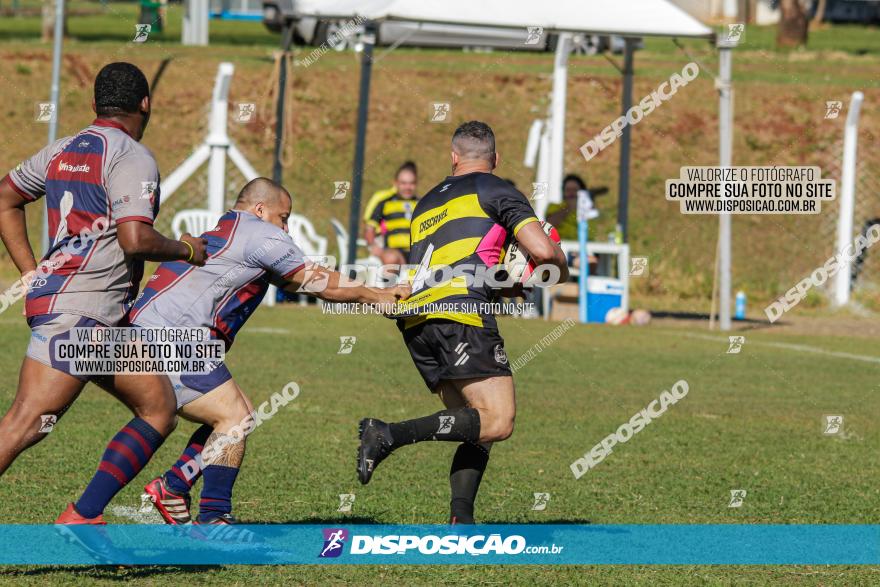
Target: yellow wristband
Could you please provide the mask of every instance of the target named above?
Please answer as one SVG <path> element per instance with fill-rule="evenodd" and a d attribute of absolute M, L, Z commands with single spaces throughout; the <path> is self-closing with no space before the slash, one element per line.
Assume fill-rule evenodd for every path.
<path fill-rule="evenodd" d="M 186 260 L 186 262 L 191 262 L 194 256 L 194 250 L 191 244 L 190 244 L 186 241 L 181 240 L 180 242 L 184 244 L 189 248 L 190 252 L 189 256 Z"/>

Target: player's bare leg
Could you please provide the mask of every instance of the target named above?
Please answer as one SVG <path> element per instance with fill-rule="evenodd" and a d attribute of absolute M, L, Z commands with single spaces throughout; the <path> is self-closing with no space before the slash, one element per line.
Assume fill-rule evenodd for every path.
<path fill-rule="evenodd" d="M 426 417 L 390 424 L 374 419 L 366 419 L 361 422 L 361 443 L 358 454 L 358 474 L 362 483 L 368 483 L 377 465 L 400 446 L 425 441 L 452 441 L 461 443 L 450 473 L 450 483 L 453 491 L 452 516 L 454 523 L 468 523 L 473 521 L 473 502 L 488 460 L 490 443 L 507 439 L 513 432 L 515 413 L 515 392 L 512 376 L 497 376 L 495 377 L 441 381 L 436 389 L 447 409 Z"/>
<path fill-rule="evenodd" d="M 493 442 L 506 440 L 513 433 L 516 410 L 514 382 L 512 376 L 498 376 L 494 377 L 441 381 L 437 394 L 448 408 L 468 407 L 477 410 L 480 415 L 480 442 Z"/>
<path fill-rule="evenodd" d="M 171 384 L 167 377 L 158 374 L 148 375 L 115 375 L 112 388 L 105 389 L 126 405 L 135 416 L 144 420 L 165 438 L 175 429 L 177 421 L 176 413 L 176 401 Z"/>
<path fill-rule="evenodd" d="M 230 380 L 180 408 L 179 413 L 184 419 L 203 424 L 191 437 L 181 457 L 165 474 L 149 483 L 146 490 L 167 523 L 176 524 L 189 522 L 189 490 L 199 477 L 204 476 L 205 480 L 201 497 L 199 522 L 204 523 L 231 523 L 235 521 L 231 515 L 233 486 L 244 457 L 246 440 L 246 420 L 253 410 L 251 402 L 233 380 Z"/>
<path fill-rule="evenodd" d="M 451 493 L 450 508 L 450 524 L 474 524 L 474 504 L 481 480 L 488 464 L 492 442 L 507 439 L 513 431 L 515 415 L 515 394 L 512 376 L 469 380 L 454 380 L 441 382 L 438 393 L 447 408 L 470 407 L 479 410 L 481 421 L 481 443 L 462 442 L 457 449 L 452 462 L 449 476 Z"/>
<path fill-rule="evenodd" d="M 164 375 L 115 375 L 111 386 L 103 382 L 101 386 L 123 402 L 135 416 L 112 439 L 104 452 L 97 471 L 76 504 L 71 504 L 55 523 L 81 523 L 85 520 L 101 519 L 103 511 L 114 496 L 140 472 L 176 425 L 176 405 L 170 381 Z"/>
<path fill-rule="evenodd" d="M 83 381 L 30 358 L 26 357 L 22 364 L 16 396 L 7 412 L 0 422 L 0 476 L 4 473 L 19 454 L 45 438 L 48 432 L 39 432 L 43 426 L 43 416 L 54 416 L 59 419 L 80 393 L 85 385 Z"/>

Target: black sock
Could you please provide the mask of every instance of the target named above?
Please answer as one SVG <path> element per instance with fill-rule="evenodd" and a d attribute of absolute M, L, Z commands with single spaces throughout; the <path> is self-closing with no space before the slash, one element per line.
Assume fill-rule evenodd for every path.
<path fill-rule="evenodd" d="M 458 448 L 453 459 L 449 477 L 450 479 L 451 497 L 450 508 L 451 514 L 450 523 L 474 524 L 474 503 L 481 480 L 489 459 L 489 450 L 482 445 L 466 443 L 462 443 Z"/>
<path fill-rule="evenodd" d="M 479 412 L 474 408 L 464 408 L 446 409 L 430 416 L 389 424 L 392 438 L 392 450 L 404 445 L 424 441 L 448 441 L 478 443 L 480 434 L 480 419 Z"/>

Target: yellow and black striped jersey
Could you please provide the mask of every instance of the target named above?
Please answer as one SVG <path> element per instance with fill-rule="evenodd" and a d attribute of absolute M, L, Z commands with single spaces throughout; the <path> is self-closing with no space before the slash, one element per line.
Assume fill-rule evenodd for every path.
<path fill-rule="evenodd" d="M 415 198 L 405 199 L 396 192 L 376 203 L 367 222 L 383 234 L 385 239 L 385 247 L 398 249 L 407 253 L 410 249 L 410 224 L 417 202 Z"/>
<path fill-rule="evenodd" d="M 489 173 L 475 173 L 448 177 L 424 196 L 416 206 L 410 230 L 411 242 L 409 264 L 432 276 L 425 285 L 419 278 L 413 285 L 413 294 L 404 304 L 399 326 L 406 329 L 428 320 L 443 319 L 486 328 L 497 328 L 494 314 L 486 311 L 486 303 L 493 301 L 497 295 L 489 285 L 465 278 L 481 268 L 495 267 L 502 259 L 503 252 L 522 226 L 537 220 L 534 210 L 524 195 L 508 182 Z M 414 268 L 409 276 L 413 277 L 417 272 Z"/>
<path fill-rule="evenodd" d="M 395 187 L 379 190 L 373 193 L 365 208 L 363 220 L 368 223 L 377 205 L 387 198 L 395 194 L 397 192 Z"/>

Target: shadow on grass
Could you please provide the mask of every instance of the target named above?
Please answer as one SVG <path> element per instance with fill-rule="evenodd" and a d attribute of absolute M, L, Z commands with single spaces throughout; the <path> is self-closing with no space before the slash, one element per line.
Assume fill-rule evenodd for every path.
<path fill-rule="evenodd" d="M 261 523 L 258 525 L 323 525 L 328 526 L 351 525 L 377 525 L 383 523 L 372 517 L 352 516 L 340 516 L 338 517 L 310 518 L 299 520 L 292 520 L 276 522 Z"/>
<path fill-rule="evenodd" d="M 515 525 L 532 526 L 555 525 L 593 525 L 592 521 L 585 519 L 547 519 L 536 521 L 532 520 L 521 522 L 512 522 L 508 520 L 482 520 L 478 523 L 481 525 Z"/>
<path fill-rule="evenodd" d="M 164 574 L 193 573 L 202 573 L 207 571 L 224 569 L 223 565 L 162 565 L 138 566 L 116 565 L 97 565 L 95 566 L 42 566 L 30 569 L 0 569 L 0 581 L 7 579 L 13 580 L 20 577 L 35 577 L 63 572 L 84 580 L 90 579 L 101 580 L 128 581 L 138 578 L 146 578 Z"/>

